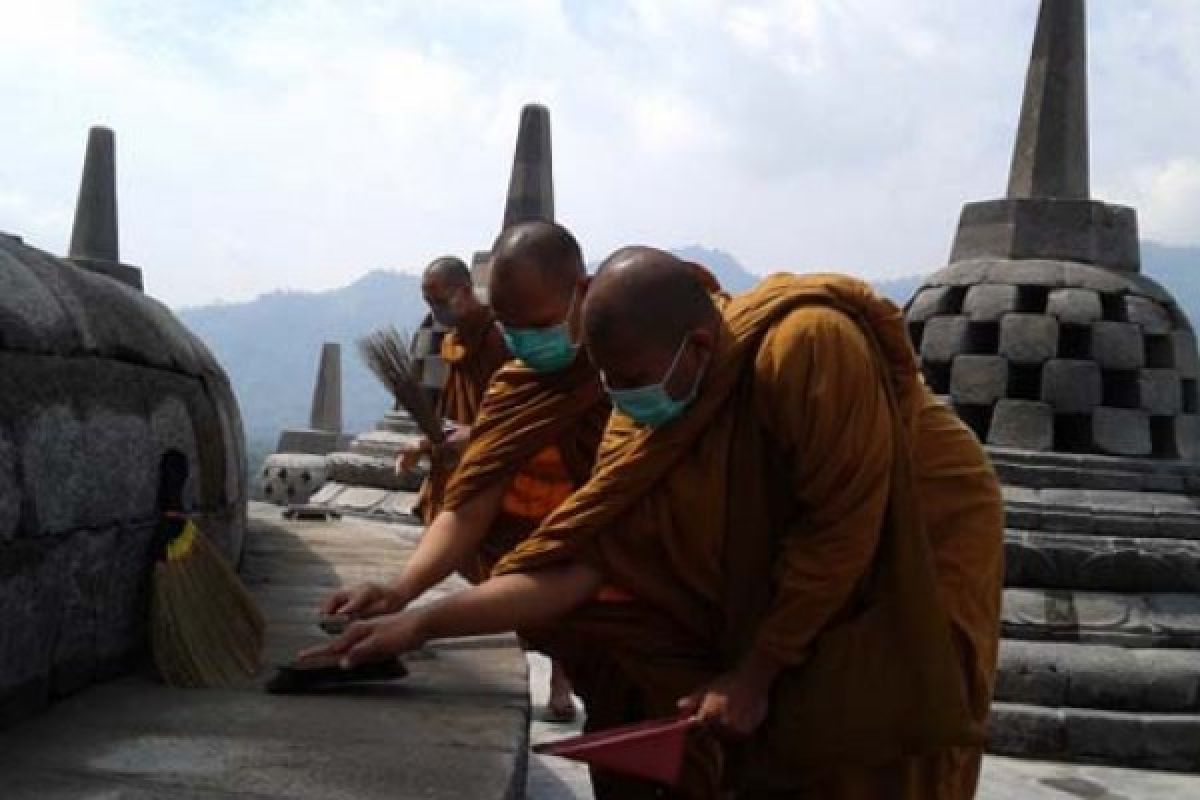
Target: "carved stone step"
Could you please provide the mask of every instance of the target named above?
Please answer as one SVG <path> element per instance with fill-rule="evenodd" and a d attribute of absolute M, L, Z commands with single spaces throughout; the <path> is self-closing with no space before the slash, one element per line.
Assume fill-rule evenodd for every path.
<path fill-rule="evenodd" d="M 1190 493 L 1200 490 L 1200 474 L 1196 474 L 1194 462 L 1183 460 L 1156 460 L 1110 456 L 1024 451 L 1005 448 L 988 447 L 988 452 L 999 476 L 1005 485 L 1040 488 L 1050 487 L 1130 491 Z"/>
<path fill-rule="evenodd" d="M 1200 498 L 1177 494 L 1111 490 L 1061 489 L 1035 489 L 1024 487 L 1004 487 L 1007 526 L 1018 529 L 1134 537 L 1156 537 L 1200 540 Z"/>
<path fill-rule="evenodd" d="M 1100 762 L 1110 765 L 1184 771 L 1200 771 L 1200 714 L 1152 714 L 1065 708 L 1054 708 L 998 702 L 993 705 L 990 719 L 988 751 L 996 754 L 1052 760 Z"/>
<path fill-rule="evenodd" d="M 996 701 L 1048 706 L 1148 712 L 1200 713 L 1200 650 L 1132 649 L 1102 645 L 1004 640 L 1001 644 L 995 696 Z"/>
<path fill-rule="evenodd" d="M 1002 616 L 1003 637 L 1020 640 L 1078 642 L 1149 648 L 1200 648 L 1200 595 L 1174 593 L 1123 594 L 1107 592 L 1029 589 L 1005 589 Z"/>
<path fill-rule="evenodd" d="M 1013 587 L 1131 592 L 1200 592 L 1200 540 L 1122 537 L 1023 530 L 1006 530 L 1006 585 Z"/>

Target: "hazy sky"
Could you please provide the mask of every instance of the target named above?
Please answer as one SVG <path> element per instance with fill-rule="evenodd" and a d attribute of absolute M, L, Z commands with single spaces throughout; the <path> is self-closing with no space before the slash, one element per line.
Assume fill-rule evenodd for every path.
<path fill-rule="evenodd" d="M 551 107 L 559 217 L 577 232 L 590 260 L 630 241 L 669 246 L 696 243 L 727 249 L 756 271 L 822 266 L 873 276 L 925 271 L 944 263 L 960 205 L 1002 194 L 1037 7 L 1037 0 L 756 0 L 446 0 L 336 1 L 0 0 L 0 228 L 57 253 L 66 249 L 87 126 L 103 122 L 117 131 L 123 260 L 143 267 L 149 292 L 177 306 L 247 298 L 267 289 L 336 287 L 375 267 L 414 269 L 443 251 L 468 255 L 490 243 L 499 223 L 520 105 L 537 100 Z M 1200 243 L 1200 2 L 1192 0 L 1092 0 L 1090 12 L 1093 191 L 1099 198 L 1138 206 L 1144 235 L 1170 243 Z"/>

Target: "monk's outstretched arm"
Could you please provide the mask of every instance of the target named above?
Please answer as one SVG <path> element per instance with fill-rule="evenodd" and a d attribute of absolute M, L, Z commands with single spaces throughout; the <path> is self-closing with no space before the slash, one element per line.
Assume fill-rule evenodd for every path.
<path fill-rule="evenodd" d="M 502 481 L 457 508 L 440 512 L 422 536 L 415 550 L 400 575 L 390 583 L 404 607 L 443 580 L 473 555 L 486 536 L 498 513 L 506 487 Z"/>
<path fill-rule="evenodd" d="M 323 661 L 334 657 L 346 668 L 413 650 L 434 639 L 492 634 L 539 626 L 556 621 L 591 598 L 601 585 L 601 575 L 593 568 L 576 562 L 528 573 L 518 573 L 497 577 L 431 604 L 353 624 L 343 635 L 324 645 L 301 654 L 301 660 Z"/>
<path fill-rule="evenodd" d="M 597 570 L 579 561 L 527 573 L 516 573 L 492 578 L 481 584 L 413 611 L 422 616 L 422 628 L 427 640 L 499 633 L 548 624 L 558 620 L 580 606 L 595 594 L 601 586 L 601 575 Z"/>
<path fill-rule="evenodd" d="M 366 584 L 338 591 L 323 602 L 322 612 L 332 614 L 345 614 L 357 617 L 369 617 L 401 610 L 461 566 L 476 550 L 486 536 L 499 511 L 506 485 L 502 482 L 471 499 L 458 508 L 440 512 L 422 536 L 414 552 L 399 575 L 386 584 Z"/>

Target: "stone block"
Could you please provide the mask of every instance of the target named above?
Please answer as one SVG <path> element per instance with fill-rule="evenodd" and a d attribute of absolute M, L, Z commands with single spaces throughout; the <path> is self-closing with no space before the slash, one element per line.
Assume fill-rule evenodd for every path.
<path fill-rule="evenodd" d="M 1105 454 L 1114 455 L 1142 457 L 1150 455 L 1152 450 L 1152 444 L 1149 415 L 1142 410 L 1097 407 L 1093 413 L 1093 440 L 1096 447 Z"/>
<path fill-rule="evenodd" d="M 1102 402 L 1103 388 L 1102 376 L 1099 367 L 1092 361 L 1052 359 L 1046 363 L 1042 373 L 1041 399 L 1050 404 L 1057 413 L 1064 414 L 1089 413 Z"/>
<path fill-rule="evenodd" d="M 1136 763 L 1140 758 L 1143 745 L 1141 718 L 1137 715 L 1103 711 L 1073 710 L 1066 715 L 1066 736 L 1068 751 L 1072 756 L 1096 758 L 1119 763 Z"/>
<path fill-rule="evenodd" d="M 1051 291 L 1048 297 L 1047 313 L 1058 318 L 1061 323 L 1067 324 L 1084 325 L 1102 319 L 1103 314 L 1101 301 L 1098 293 L 1092 290 L 1075 288 L 1065 288 Z"/>
<path fill-rule="evenodd" d="M 1091 328 L 1092 342 L 1092 356 L 1103 368 L 1121 370 L 1139 369 L 1145 365 L 1146 355 L 1143 334 L 1136 324 L 1107 321 L 1095 322 Z"/>
<path fill-rule="evenodd" d="M 441 389 L 447 380 L 448 367 L 443 359 L 431 356 L 421 360 L 421 386 L 432 389 Z"/>
<path fill-rule="evenodd" d="M 951 378 L 950 395 L 955 403 L 969 405 L 990 405 L 1000 398 L 1005 396 L 1008 378 L 1008 361 L 1001 356 L 975 355 L 959 355 L 953 362 Z"/>
<path fill-rule="evenodd" d="M 276 449 L 277 453 L 285 454 L 302 454 L 323 456 L 349 445 L 351 437 L 345 434 L 329 431 L 305 429 L 285 430 L 281 433 Z"/>
<path fill-rule="evenodd" d="M 0 426 L 0 547 L 3 547 L 3 543 L 15 537 L 20 518 L 22 490 L 17 471 L 17 449 L 4 428 Z"/>
<path fill-rule="evenodd" d="M 1200 461 L 1200 416 L 1192 415 L 1181 415 L 1176 418 L 1176 438 L 1179 454 L 1182 459 L 1193 461 Z"/>
<path fill-rule="evenodd" d="M 1016 286 L 1003 284 L 982 284 L 971 287 L 967 292 L 963 304 L 963 312 L 975 321 L 997 321 L 1005 314 L 1015 311 L 1017 307 L 1018 290 Z"/>
<path fill-rule="evenodd" d="M 1163 416 L 1174 416 L 1182 411 L 1182 394 L 1181 383 L 1178 373 L 1172 369 L 1143 369 L 1139 376 L 1141 408 L 1152 415 Z"/>
<path fill-rule="evenodd" d="M 1196 338 L 1192 333 L 1184 331 L 1176 331 L 1169 334 L 1171 344 L 1172 364 L 1184 377 L 1194 377 L 1200 374 L 1200 354 L 1198 356 Z"/>
<path fill-rule="evenodd" d="M 1053 410 L 1049 404 L 1022 400 L 1003 399 L 996 403 L 988 436 L 988 444 L 1000 447 L 1007 447 L 1037 451 L 1048 451 L 1053 448 L 1054 436 L 1054 417 Z"/>
<path fill-rule="evenodd" d="M 1066 743 L 1065 727 L 1061 711 L 1045 707 L 996 703 L 992 708 L 988 729 L 988 751 L 1005 755 L 1051 757 L 1063 753 Z"/>
<path fill-rule="evenodd" d="M 959 309 L 953 308 L 952 298 L 962 291 L 946 286 L 922 288 L 911 300 L 905 312 L 907 320 L 915 322 L 924 322 L 936 316 L 957 313 Z"/>
<path fill-rule="evenodd" d="M 1058 344 L 1058 321 L 1053 317 L 1040 314 L 1013 313 L 1005 315 L 1001 321 L 1000 330 L 1000 354 L 1017 364 L 1040 364 L 1056 355 Z"/>
<path fill-rule="evenodd" d="M 1165 334 L 1170 332 L 1172 326 L 1170 314 L 1164 306 L 1146 297 L 1135 295 L 1126 295 L 1124 299 L 1127 320 L 1131 323 L 1138 325 L 1146 334 Z"/>
<path fill-rule="evenodd" d="M 261 494 L 269 502 L 281 505 L 307 503 L 313 494 L 325 483 L 327 476 L 327 456 L 287 453 L 277 453 L 267 457 L 262 470 Z"/>
<path fill-rule="evenodd" d="M 968 345 L 969 320 L 963 316 L 944 316 L 933 318 L 926 324 L 921 344 L 921 355 L 924 361 L 936 363 L 947 363 L 953 360 L 955 356 L 967 352 Z"/>

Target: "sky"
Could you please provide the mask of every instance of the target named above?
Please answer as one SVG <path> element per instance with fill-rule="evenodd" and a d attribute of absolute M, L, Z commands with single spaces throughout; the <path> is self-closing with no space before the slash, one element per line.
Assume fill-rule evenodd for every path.
<path fill-rule="evenodd" d="M 552 110 L 557 217 L 575 231 L 591 261 L 624 244 L 701 245 L 728 250 L 755 271 L 822 268 L 880 277 L 926 272 L 944 264 L 962 202 L 995 198 L 1004 191 L 1038 0 L 728 0 L 38 0 L 0 0 L 0 229 L 57 254 L 66 251 L 88 125 L 103 124 L 116 129 L 122 259 L 143 268 L 148 292 L 174 306 L 240 301 L 277 288 L 318 289 L 342 286 L 373 268 L 416 270 L 436 255 L 484 250 L 498 232 L 520 106 L 539 101 Z M 1183 0 L 1092 0 L 1089 6 L 1093 195 L 1139 208 L 1142 235 L 1172 245 L 1200 244 L 1200 1 Z"/>

